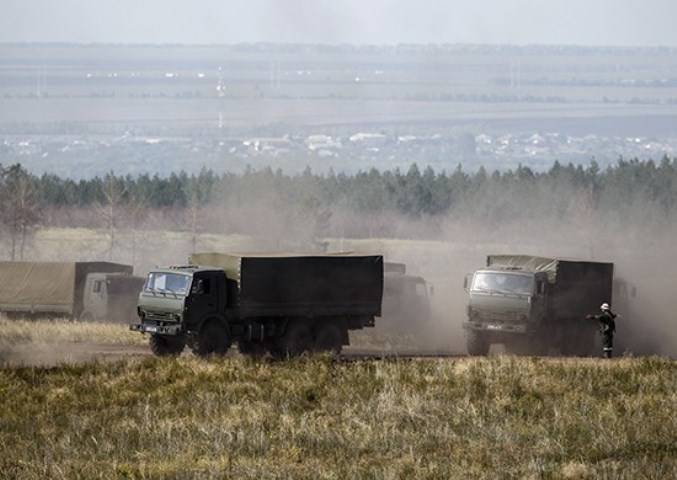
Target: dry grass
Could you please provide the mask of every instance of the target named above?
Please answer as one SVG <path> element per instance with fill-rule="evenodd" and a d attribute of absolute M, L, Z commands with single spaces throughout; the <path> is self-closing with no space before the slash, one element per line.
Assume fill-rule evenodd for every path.
<path fill-rule="evenodd" d="M 677 470 L 677 362 L 659 358 L 600 360 L 548 360 L 506 357 L 452 360 L 334 362 L 325 356 L 285 362 L 252 361 L 240 357 L 208 360 L 185 357 L 177 359 L 137 359 L 110 364 L 92 364 L 45 369 L 33 368 L 0 369 L 0 478 L 438 478 L 674 478 Z"/>
<path fill-rule="evenodd" d="M 121 345 L 129 345 L 147 343 L 140 334 L 130 331 L 127 324 L 74 322 L 67 319 L 29 320 L 8 319 L 0 316 L 0 346 L 22 344 L 51 344 L 78 343 L 82 342 Z"/>

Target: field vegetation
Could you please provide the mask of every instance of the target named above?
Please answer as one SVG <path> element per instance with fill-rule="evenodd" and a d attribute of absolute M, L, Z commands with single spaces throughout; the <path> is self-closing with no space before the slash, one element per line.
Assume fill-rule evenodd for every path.
<path fill-rule="evenodd" d="M 2 368 L 0 376 L 0 477 L 25 479 L 60 478 L 553 478 L 674 478 L 677 471 L 677 363 L 657 357 L 608 361 L 498 357 L 482 359 L 446 359 L 338 362 L 324 356 L 280 362 L 254 361 L 239 357 L 205 360 L 185 356 L 177 359 L 136 359 L 106 364 L 65 365 L 54 368 Z"/>
<path fill-rule="evenodd" d="M 21 343 L 36 343 L 53 344 L 85 342 L 89 342 L 124 345 L 138 344 L 143 341 L 142 336 L 129 330 L 127 324 L 84 322 L 74 322 L 65 318 L 34 320 L 9 319 L 4 317 L 0 317 L 0 346 Z"/>

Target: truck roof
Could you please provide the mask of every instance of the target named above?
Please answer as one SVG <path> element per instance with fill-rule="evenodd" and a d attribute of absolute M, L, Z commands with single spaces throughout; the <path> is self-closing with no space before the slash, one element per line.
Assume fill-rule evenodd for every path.
<path fill-rule="evenodd" d="M 568 275 L 583 275 L 590 270 L 595 270 L 601 272 L 613 272 L 613 263 L 557 257 L 544 257 L 519 254 L 521 255 L 487 255 L 487 267 L 518 272 L 546 272 L 549 282 L 554 282 L 559 274 L 564 270 Z"/>
<path fill-rule="evenodd" d="M 229 253 L 207 252 L 205 253 L 194 253 L 189 258 L 189 263 L 196 268 L 207 270 L 211 270 L 217 268 L 225 271 L 228 278 L 239 281 L 241 275 L 242 263 L 248 259 L 268 259 L 319 258 L 354 257 L 367 257 L 371 255 L 357 254 L 353 252 L 315 253 Z"/>

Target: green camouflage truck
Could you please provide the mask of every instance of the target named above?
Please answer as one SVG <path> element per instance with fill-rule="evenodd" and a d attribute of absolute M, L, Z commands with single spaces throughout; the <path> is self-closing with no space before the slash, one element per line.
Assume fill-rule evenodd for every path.
<path fill-rule="evenodd" d="M 349 342 L 348 331 L 374 325 L 374 317 L 380 316 L 383 291 L 383 261 L 382 256 L 334 255 L 238 255 L 206 253 L 191 255 L 189 265 L 151 270 L 138 300 L 139 322 L 130 326 L 132 330 L 150 334 L 151 349 L 157 355 L 178 355 L 188 345 L 196 355 L 225 354 L 233 342 L 237 343 L 243 354 L 260 355 L 267 352 L 275 356 L 297 355 L 306 351 L 332 351 L 337 353 Z"/>
<path fill-rule="evenodd" d="M 485 267 L 466 277 L 464 288 L 468 293 L 467 318 L 463 325 L 466 332 L 467 348 L 470 355 L 486 355 L 492 343 L 504 344 L 507 349 L 516 353 L 547 354 L 553 349 L 565 355 L 594 355 L 597 323 L 584 320 L 586 314 L 597 312 L 601 304 L 612 300 L 613 277 L 614 265 L 609 263 L 519 255 L 488 255 Z"/>
<path fill-rule="evenodd" d="M 50 262 L 8 261 L 0 263 L 0 311 L 11 316 L 60 316 L 88 321 L 105 320 L 129 323 L 136 314 L 136 301 L 144 279 L 132 275 L 133 266 L 108 262 Z"/>

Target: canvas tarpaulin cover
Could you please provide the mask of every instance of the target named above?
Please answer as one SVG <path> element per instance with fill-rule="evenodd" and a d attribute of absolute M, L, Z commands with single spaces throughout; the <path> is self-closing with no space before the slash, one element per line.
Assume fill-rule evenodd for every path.
<path fill-rule="evenodd" d="M 45 262 L 0 262 L 0 308 L 6 311 L 38 311 L 48 309 L 55 312 L 71 313 L 73 308 L 75 281 L 75 263 Z"/>
<path fill-rule="evenodd" d="M 529 272 L 546 272 L 548 277 L 548 282 L 555 282 L 559 260 L 557 259 L 533 256 L 525 255 L 489 255 L 487 258 L 487 267 L 513 268 Z"/>
<path fill-rule="evenodd" d="M 192 264 L 216 267 L 224 270 L 228 278 L 239 282 L 240 308 L 245 309 L 268 309 L 272 312 L 308 310 L 314 312 L 333 312 L 337 314 L 358 314 L 380 315 L 383 288 L 383 258 L 379 255 L 358 255 L 344 252 L 333 254 L 272 254 L 232 255 L 215 253 L 193 254 L 190 259 Z"/>

